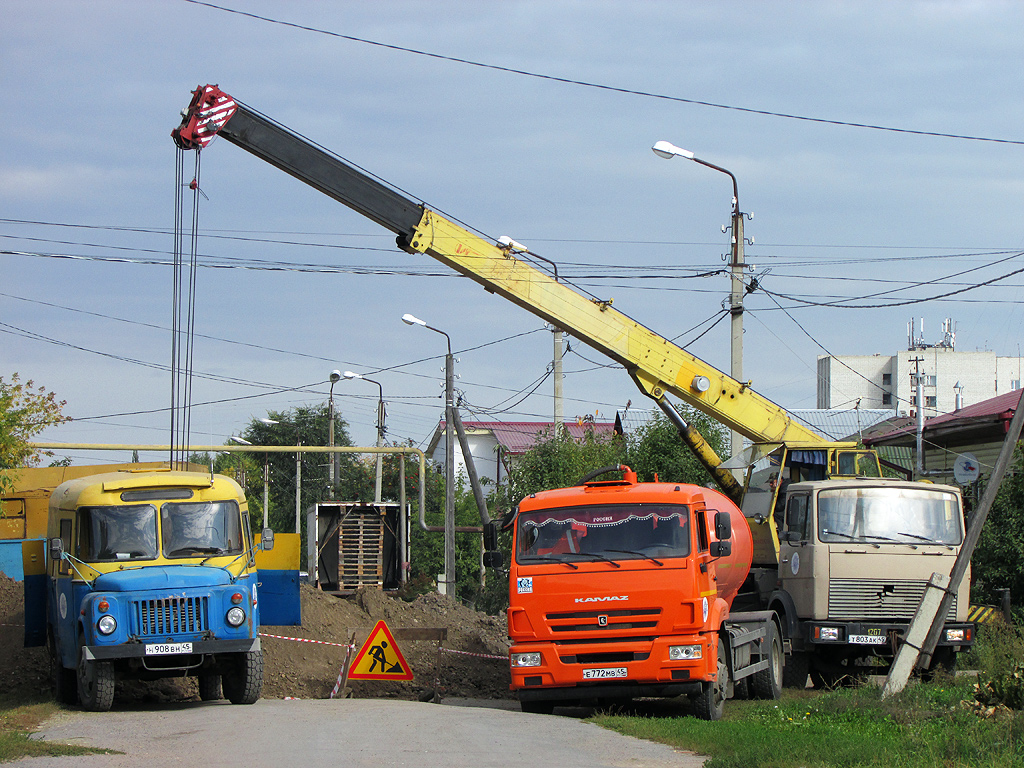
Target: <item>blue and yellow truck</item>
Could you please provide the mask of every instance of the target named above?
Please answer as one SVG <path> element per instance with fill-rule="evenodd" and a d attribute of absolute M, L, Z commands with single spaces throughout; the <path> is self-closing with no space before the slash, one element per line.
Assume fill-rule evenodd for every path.
<path fill-rule="evenodd" d="M 263 592 L 256 564 L 256 551 L 272 549 L 275 535 L 268 529 L 254 541 L 244 491 L 232 478 L 208 473 L 153 469 L 119 471 L 74 478 L 59 485 L 50 495 L 44 557 L 26 555 L 26 645 L 33 639 L 49 647 L 56 698 L 62 703 L 80 703 L 86 710 L 105 711 L 113 704 L 116 680 L 195 676 L 202 700 L 226 698 L 233 703 L 251 704 L 261 696 L 263 663 L 259 635 Z M 35 600 L 30 597 L 30 584 L 37 584 Z M 296 623 L 278 619 L 274 623 Z"/>

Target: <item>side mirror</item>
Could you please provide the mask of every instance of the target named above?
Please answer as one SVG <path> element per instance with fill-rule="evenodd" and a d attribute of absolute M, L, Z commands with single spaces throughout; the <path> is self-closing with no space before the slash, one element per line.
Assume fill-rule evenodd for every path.
<path fill-rule="evenodd" d="M 261 539 L 261 549 L 264 551 L 272 550 L 274 546 L 274 531 L 270 528 L 266 528 L 262 530 Z"/>
<path fill-rule="evenodd" d="M 716 538 L 723 542 L 731 538 L 731 518 L 729 512 L 716 512 L 714 520 Z"/>
<path fill-rule="evenodd" d="M 717 541 L 710 544 L 709 551 L 712 558 L 728 557 L 731 553 L 731 541 Z"/>
<path fill-rule="evenodd" d="M 496 522 L 491 521 L 483 527 L 483 541 L 485 551 L 498 550 L 498 534 Z"/>
<path fill-rule="evenodd" d="M 53 538 L 48 541 L 49 549 L 49 556 L 51 560 L 58 561 L 62 559 L 63 553 L 63 542 L 61 538 Z"/>
<path fill-rule="evenodd" d="M 500 569 L 503 567 L 503 552 L 496 550 L 490 550 L 483 553 L 483 565 L 486 567 Z"/>

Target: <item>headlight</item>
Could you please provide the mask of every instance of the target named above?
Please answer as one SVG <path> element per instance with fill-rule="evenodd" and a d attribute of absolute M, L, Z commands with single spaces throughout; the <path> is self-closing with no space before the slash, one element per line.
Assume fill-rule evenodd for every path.
<path fill-rule="evenodd" d="M 246 616 L 245 612 L 242 608 L 236 607 L 231 607 L 226 614 L 226 620 L 229 625 L 233 627 L 241 626 L 245 622 Z"/>
<path fill-rule="evenodd" d="M 97 627 L 100 633 L 104 635 L 110 635 L 117 629 L 117 623 L 114 617 L 108 614 L 102 616 L 97 623 Z"/>
<path fill-rule="evenodd" d="M 954 628 L 946 630 L 946 638 L 947 642 L 964 642 L 965 638 L 965 630 L 961 628 L 957 629 Z"/>
<path fill-rule="evenodd" d="M 512 667 L 536 667 L 541 665 L 541 654 L 538 652 L 531 652 L 529 653 L 518 653 L 512 654 L 511 663 Z"/>
<path fill-rule="evenodd" d="M 669 659 L 675 661 L 679 660 L 702 659 L 702 645 L 697 645 L 689 645 L 669 646 Z"/>
<path fill-rule="evenodd" d="M 838 641 L 840 638 L 840 629 L 837 627 L 820 627 L 820 639 L 827 641 Z"/>

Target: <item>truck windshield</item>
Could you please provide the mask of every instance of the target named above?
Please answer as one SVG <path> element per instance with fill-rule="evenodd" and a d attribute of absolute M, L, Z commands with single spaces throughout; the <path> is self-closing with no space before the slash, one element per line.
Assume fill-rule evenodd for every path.
<path fill-rule="evenodd" d="M 78 509 L 78 557 L 85 561 L 109 561 L 155 559 L 157 551 L 156 507 L 149 504 L 82 507 Z"/>
<path fill-rule="evenodd" d="M 607 560 L 620 560 L 682 557 L 690 554 L 689 509 L 686 505 L 603 505 L 595 506 L 558 508 L 520 513 L 517 534 L 517 560 L 522 562 L 556 560 L 573 561 L 577 559 L 593 560 L 595 555 Z"/>
<path fill-rule="evenodd" d="M 887 543 L 896 542 L 908 544 L 933 543 L 949 546 L 959 544 L 962 539 L 961 509 L 955 494 L 937 490 L 873 487 L 822 490 L 818 495 L 817 508 L 819 539 L 823 542 L 841 542 L 848 543 L 851 539 Z"/>
<path fill-rule="evenodd" d="M 168 558 L 179 558 L 203 555 L 237 554 L 242 552 L 242 533 L 238 503 L 234 501 L 214 501 L 210 502 L 165 502 L 161 508 L 161 531 L 164 556 Z"/>

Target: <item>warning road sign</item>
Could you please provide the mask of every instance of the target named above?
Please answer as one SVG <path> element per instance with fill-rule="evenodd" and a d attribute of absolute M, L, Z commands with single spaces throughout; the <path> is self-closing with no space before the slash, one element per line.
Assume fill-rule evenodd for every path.
<path fill-rule="evenodd" d="M 384 621 L 379 620 L 358 653 L 350 668 L 349 679 L 408 681 L 413 679 L 413 672 L 398 647 L 391 632 Z"/>

